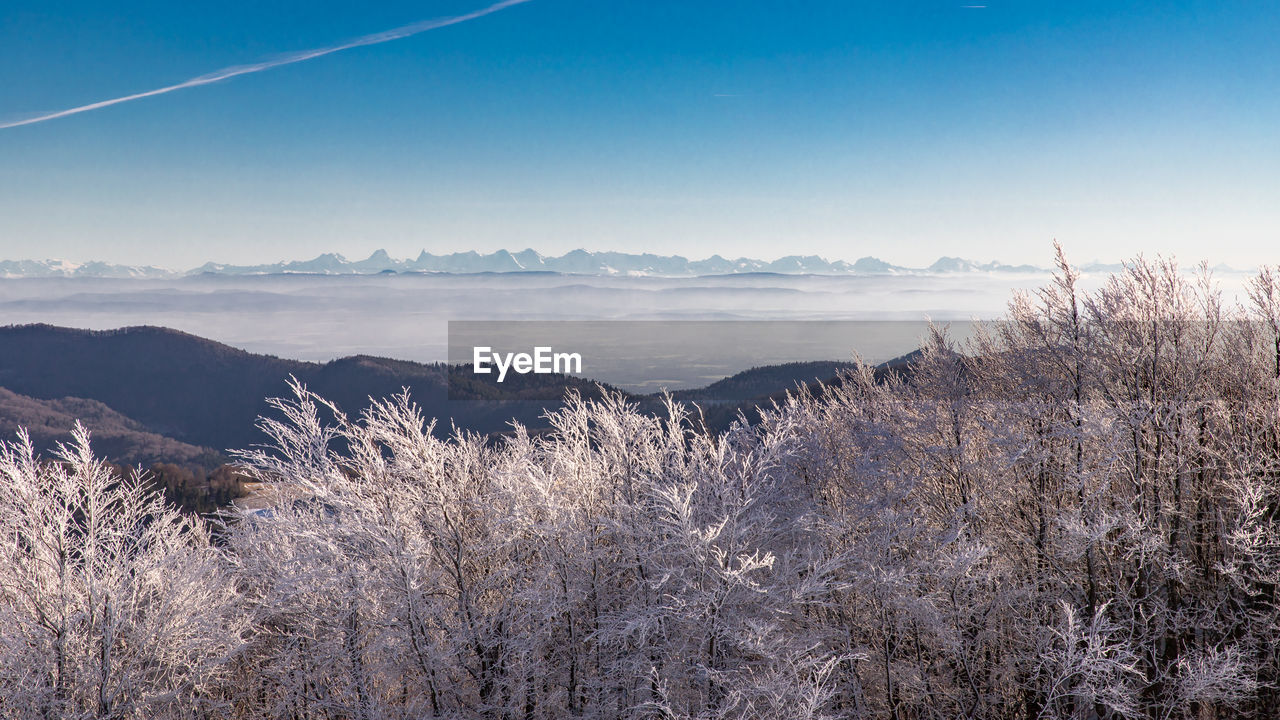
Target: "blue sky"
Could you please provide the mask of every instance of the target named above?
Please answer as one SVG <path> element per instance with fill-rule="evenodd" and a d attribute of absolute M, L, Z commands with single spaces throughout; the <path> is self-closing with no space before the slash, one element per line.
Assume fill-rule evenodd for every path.
<path fill-rule="evenodd" d="M 208 85 L 0 132 L 0 257 L 90 259 L 187 267 L 204 261 L 261 262 L 335 251 L 357 258 L 384 247 L 393 255 L 529 247 L 554 254 L 575 248 L 771 258 L 794 253 L 924 264 L 943 254 L 1047 265 L 1054 237 L 1078 260 L 1118 260 L 1144 251 L 1246 266 L 1275 261 L 1280 232 L 1280 4 L 1238 1 L 1135 3 L 982 0 L 843 2 L 625 2 L 535 0 L 465 23 Z M 212 71 L 485 7 L 482 2 L 204 1 L 115 4 L 77 0 L 7 0 L 0 9 L 0 123 L 178 83 Z"/>

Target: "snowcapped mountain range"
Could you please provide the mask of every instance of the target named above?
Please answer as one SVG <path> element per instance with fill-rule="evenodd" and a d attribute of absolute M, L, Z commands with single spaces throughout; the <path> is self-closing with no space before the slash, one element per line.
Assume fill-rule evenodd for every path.
<path fill-rule="evenodd" d="M 117 265 L 96 261 L 84 263 L 75 263 L 62 260 L 0 260 L 0 278 L 45 277 L 85 277 L 108 278 L 163 278 L 182 274 L 152 266 L 137 266 Z"/>
<path fill-rule="evenodd" d="M 551 272 L 564 274 L 681 277 L 750 273 L 866 275 L 911 275 L 980 272 L 1040 273 L 1045 269 L 1027 265 L 1007 265 L 997 262 L 979 263 L 956 257 L 943 257 L 926 268 L 913 268 L 891 264 L 875 257 L 865 257 L 851 263 L 842 260 L 830 261 L 822 257 L 793 255 L 770 261 L 745 258 L 729 259 L 716 255 L 698 261 L 679 256 L 574 250 L 558 257 L 542 255 L 531 249 L 513 253 L 502 249 L 485 255 L 474 251 L 437 255 L 423 251 L 414 259 L 394 259 L 381 248 L 365 259 L 353 261 L 333 252 L 308 260 L 256 265 L 230 265 L 210 262 L 188 271 L 176 271 L 150 266 L 117 265 L 101 262 L 73 263 L 61 260 L 0 260 L 0 278 L 55 277 L 134 278 L 160 278 L 202 274 L 251 275 L 296 273 L 340 275 L 414 272 L 467 273 Z"/>

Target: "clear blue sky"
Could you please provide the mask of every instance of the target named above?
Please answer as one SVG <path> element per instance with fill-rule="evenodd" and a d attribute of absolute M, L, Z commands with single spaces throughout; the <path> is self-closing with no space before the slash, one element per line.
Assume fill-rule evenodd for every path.
<path fill-rule="evenodd" d="M 706 256 L 811 253 L 850 260 L 869 254 L 904 264 L 924 264 L 943 254 L 1047 265 L 1055 236 L 1080 261 L 1158 252 L 1245 266 L 1280 259 L 1280 118 L 1280 3 L 1230 0 L 1138 3 L 988 0 L 839 2 L 534 0 L 473 21 L 246 76 L 0 132 L 0 259 L 57 257 L 188 267 L 204 261 L 259 262 L 337 251 L 356 258 L 385 247 L 392 255 L 528 247 L 555 254 L 577 247 Z M 313 0 L 102 3 L 83 0 L 7 0 L 0 8 L 0 123 L 156 88 L 220 69 L 483 7 L 486 2 Z"/>

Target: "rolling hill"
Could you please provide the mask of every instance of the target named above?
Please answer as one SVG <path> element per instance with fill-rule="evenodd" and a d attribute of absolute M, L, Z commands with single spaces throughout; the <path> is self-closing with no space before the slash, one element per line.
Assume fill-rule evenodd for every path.
<path fill-rule="evenodd" d="M 179 331 L 157 327 L 134 327 L 108 331 L 92 331 L 41 325 L 0 327 L 0 389 L 0 431 L 10 435 L 19 424 L 29 427 L 45 448 L 65 434 L 79 417 L 93 431 L 101 452 L 112 460 L 129 464 L 158 462 L 213 465 L 219 452 L 252 446 L 265 440 L 255 425 L 257 417 L 272 414 L 266 398 L 287 396 L 290 376 L 352 415 L 366 408 L 371 398 L 384 398 L 407 388 L 427 416 L 438 418 L 436 433 L 449 434 L 454 428 L 484 434 L 507 432 L 513 418 L 534 430 L 547 426 L 541 416 L 572 388 L 587 397 L 597 396 L 603 387 L 592 380 L 561 375 L 512 375 L 500 386 L 454 368 L 450 395 L 450 367 L 360 355 L 318 364 L 255 354 Z M 804 384 L 831 380 L 850 363 L 812 362 L 753 368 L 700 389 L 676 391 L 674 399 L 702 406 L 712 429 L 726 428 L 733 419 Z M 645 411 L 659 412 L 662 399 L 653 395 L 627 395 Z"/>
<path fill-rule="evenodd" d="M 44 400 L 18 394 L 0 387 L 0 438 L 11 441 L 20 427 L 26 429 L 36 450 L 47 457 L 58 443 L 67 441 L 71 429 L 78 420 L 91 430 L 94 447 L 101 454 L 120 464 L 131 466 L 166 462 L 189 466 L 215 467 L 226 459 L 209 448 L 192 445 L 150 431 L 140 423 L 117 412 L 99 401 L 72 397 Z"/>

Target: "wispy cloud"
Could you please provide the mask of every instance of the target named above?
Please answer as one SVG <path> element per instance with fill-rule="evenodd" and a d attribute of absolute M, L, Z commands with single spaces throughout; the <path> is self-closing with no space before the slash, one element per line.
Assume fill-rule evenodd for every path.
<path fill-rule="evenodd" d="M 188 88 L 197 87 L 312 59 L 354 48 L 378 44 L 408 37 L 432 30 L 473 20 L 531 0 L 504 0 L 488 7 L 458 16 L 422 21 L 382 32 L 364 36 L 332 46 L 296 52 L 254 64 L 229 67 L 172 85 L 63 110 L 6 122 L 0 121 L 0 129 L 4 129 L 35 124 Z"/>

